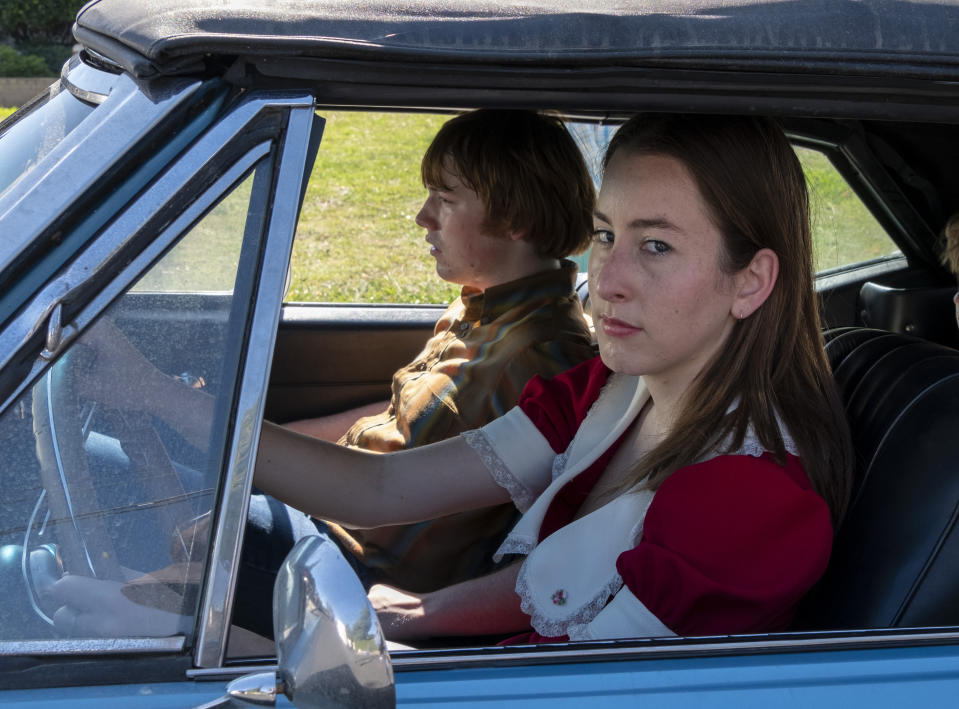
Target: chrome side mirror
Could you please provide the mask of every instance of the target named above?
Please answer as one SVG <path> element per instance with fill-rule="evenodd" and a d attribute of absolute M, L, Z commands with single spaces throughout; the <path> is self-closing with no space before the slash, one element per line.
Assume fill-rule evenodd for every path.
<path fill-rule="evenodd" d="M 335 707 L 391 708 L 395 706 L 395 691 L 391 665 L 378 620 L 357 577 L 334 543 L 322 537 L 308 537 L 299 541 L 283 563 L 274 588 L 274 631 L 278 660 L 278 671 L 275 677 L 270 673 L 241 677 L 229 685 L 228 694 L 232 699 L 259 705 L 271 705 L 281 692 L 299 709 L 331 709 Z"/>

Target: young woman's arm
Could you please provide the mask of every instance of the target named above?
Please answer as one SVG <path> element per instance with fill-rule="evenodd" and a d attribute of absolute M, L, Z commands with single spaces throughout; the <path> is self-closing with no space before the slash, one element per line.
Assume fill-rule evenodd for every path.
<path fill-rule="evenodd" d="M 264 421 L 256 463 L 255 483 L 262 491 L 313 516 L 357 528 L 417 522 L 462 511 L 490 506 L 510 501 L 509 493 L 495 482 L 479 457 L 461 437 L 396 453 L 376 454 L 345 447 L 300 434 Z"/>
<path fill-rule="evenodd" d="M 370 589 L 369 598 L 381 622 L 385 636 L 391 640 L 410 640 L 429 637 L 475 635 L 509 635 L 529 630 L 530 617 L 521 610 L 519 597 L 514 590 L 521 562 L 516 562 L 487 576 L 476 578 L 429 593 L 417 594 L 382 585 L 375 585 Z"/>

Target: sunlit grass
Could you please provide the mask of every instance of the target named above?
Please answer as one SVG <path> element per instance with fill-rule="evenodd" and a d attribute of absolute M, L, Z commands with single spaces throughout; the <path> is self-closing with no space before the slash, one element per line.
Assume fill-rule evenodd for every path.
<path fill-rule="evenodd" d="M 824 154 L 814 150 L 797 147 L 797 152 L 806 175 L 809 192 L 815 266 L 820 271 L 884 256 L 896 251 L 897 247 L 832 165 Z"/>
<path fill-rule="evenodd" d="M 319 111 L 328 119 L 317 160 L 310 179 L 294 244 L 289 301 L 429 303 L 446 303 L 460 290 L 438 278 L 424 238 L 426 232 L 413 221 L 427 195 L 420 179 L 420 161 L 432 138 L 448 116 L 413 114 L 345 113 Z"/>

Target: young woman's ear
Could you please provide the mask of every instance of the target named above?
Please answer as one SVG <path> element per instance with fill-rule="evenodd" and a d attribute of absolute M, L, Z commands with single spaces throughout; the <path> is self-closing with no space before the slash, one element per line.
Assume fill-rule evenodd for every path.
<path fill-rule="evenodd" d="M 778 277 L 779 265 L 778 257 L 775 252 L 765 247 L 756 252 L 748 265 L 735 275 L 736 295 L 732 307 L 732 316 L 738 319 L 743 319 L 749 316 L 763 304 L 772 291 Z"/>

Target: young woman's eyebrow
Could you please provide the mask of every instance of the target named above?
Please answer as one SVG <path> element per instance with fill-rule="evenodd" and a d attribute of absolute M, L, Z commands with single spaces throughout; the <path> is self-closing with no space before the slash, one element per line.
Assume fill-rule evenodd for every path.
<path fill-rule="evenodd" d="M 684 231 L 664 217 L 658 217 L 650 219 L 636 219 L 629 222 L 627 226 L 630 230 L 657 229 L 668 230 L 678 232 Z M 594 217 L 598 220 L 607 223 L 611 223 L 608 217 L 598 210 L 594 210 Z"/>

